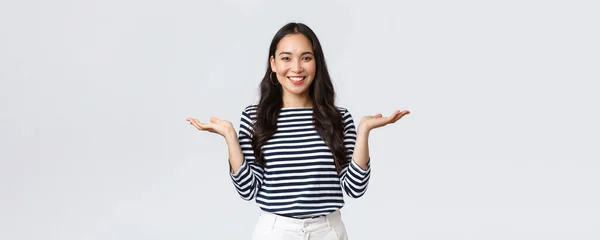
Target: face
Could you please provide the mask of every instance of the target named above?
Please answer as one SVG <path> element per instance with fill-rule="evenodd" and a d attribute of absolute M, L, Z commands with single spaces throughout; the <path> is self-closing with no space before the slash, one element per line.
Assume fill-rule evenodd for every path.
<path fill-rule="evenodd" d="M 276 73 L 278 82 L 282 87 L 285 95 L 307 96 L 309 87 L 311 84 L 314 78 L 316 70 L 316 63 L 315 61 L 311 43 L 303 34 L 289 34 L 281 39 L 275 52 L 275 55 L 270 58 L 271 67 L 272 71 Z"/>

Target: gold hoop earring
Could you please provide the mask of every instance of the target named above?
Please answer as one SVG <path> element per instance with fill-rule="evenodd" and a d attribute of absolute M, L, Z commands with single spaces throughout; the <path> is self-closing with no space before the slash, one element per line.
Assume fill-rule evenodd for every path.
<path fill-rule="evenodd" d="M 271 72 L 269 75 L 269 76 L 271 83 L 275 84 L 273 85 L 278 85 L 278 82 L 273 82 L 272 78 L 272 74 L 275 72 Z"/>

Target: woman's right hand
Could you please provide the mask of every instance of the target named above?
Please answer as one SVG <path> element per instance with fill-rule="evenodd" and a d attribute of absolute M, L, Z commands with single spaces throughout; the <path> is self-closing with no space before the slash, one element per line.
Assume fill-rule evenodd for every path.
<path fill-rule="evenodd" d="M 217 133 L 225 138 L 232 137 L 236 137 L 235 130 L 232 123 L 228 121 L 219 119 L 215 117 L 210 117 L 210 123 L 200 123 L 197 119 L 193 118 L 185 118 L 188 122 L 199 130 L 204 131 L 208 131 L 213 133 Z"/>

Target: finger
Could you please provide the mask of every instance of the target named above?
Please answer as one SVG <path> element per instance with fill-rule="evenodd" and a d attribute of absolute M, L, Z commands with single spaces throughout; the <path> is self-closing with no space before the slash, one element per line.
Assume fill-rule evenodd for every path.
<path fill-rule="evenodd" d="M 405 111 L 400 112 L 399 116 L 400 114 L 400 117 L 402 117 L 406 115 L 411 113 L 407 110 L 403 110 Z"/>
<path fill-rule="evenodd" d="M 214 123 L 221 124 L 223 124 L 227 122 L 228 121 L 224 120 L 214 117 L 210 117 L 210 121 Z"/>
<path fill-rule="evenodd" d="M 213 133 L 217 133 L 216 126 L 217 128 L 217 123 L 200 123 L 199 121 L 199 124 L 202 129 L 203 130 L 208 131 Z"/>
<path fill-rule="evenodd" d="M 211 123 L 203 123 L 196 119 L 194 119 L 194 125 L 200 130 L 211 131 L 211 130 L 213 127 Z"/>
<path fill-rule="evenodd" d="M 390 116 L 386 117 L 385 116 L 386 122 L 387 123 L 393 122 L 397 117 L 398 113 L 398 112 L 397 110 L 393 112 Z"/>
<path fill-rule="evenodd" d="M 395 115 L 393 115 L 389 117 L 388 118 L 387 120 L 386 123 L 387 124 L 393 123 L 396 119 L 398 117 Z"/>
<path fill-rule="evenodd" d="M 194 118 L 186 118 L 186 122 L 187 120 L 192 126 L 194 124 L 193 119 Z"/>
<path fill-rule="evenodd" d="M 401 114 L 397 115 L 393 120 L 392 123 L 394 123 L 400 119 L 401 119 L 403 115 Z"/>
<path fill-rule="evenodd" d="M 390 115 L 391 116 L 385 117 L 383 118 L 384 122 L 384 125 L 386 125 L 393 122 L 396 117 L 397 117 L 396 115 L 397 113 L 395 112 Z"/>
<path fill-rule="evenodd" d="M 389 119 L 390 120 L 394 118 L 395 118 L 395 117 L 397 113 L 397 111 L 393 112 L 393 113 L 386 117 L 383 118 L 385 119 Z M 379 114 L 377 115 L 382 115 L 380 114 Z"/>
<path fill-rule="evenodd" d="M 192 123 L 193 119 L 193 118 L 188 117 L 187 119 L 186 117 L 186 121 L 193 125 L 193 121 Z"/>
<path fill-rule="evenodd" d="M 204 130 L 210 130 L 208 129 L 212 128 L 212 123 L 205 123 L 199 122 L 197 119 L 196 122 L 200 128 L 201 127 Z"/>
<path fill-rule="evenodd" d="M 396 121 L 401 118 L 401 117 L 405 115 L 405 112 L 403 111 L 398 110 L 396 111 L 397 115 L 396 114 L 395 119 Z"/>
<path fill-rule="evenodd" d="M 202 123 L 197 120 L 198 119 L 193 118 L 189 118 L 188 120 L 190 123 L 191 124 L 199 130 L 204 131 L 210 131 L 208 132 L 216 133 L 216 131 L 214 128 L 214 124 L 212 123 Z"/>
<path fill-rule="evenodd" d="M 199 130 L 204 130 L 203 127 L 202 127 L 200 122 L 196 119 L 192 119 L 191 118 L 190 123 Z"/>
<path fill-rule="evenodd" d="M 403 111 L 401 111 L 394 121 L 395 122 L 402 118 L 404 116 L 410 113 L 409 111 L 405 110 Z"/>

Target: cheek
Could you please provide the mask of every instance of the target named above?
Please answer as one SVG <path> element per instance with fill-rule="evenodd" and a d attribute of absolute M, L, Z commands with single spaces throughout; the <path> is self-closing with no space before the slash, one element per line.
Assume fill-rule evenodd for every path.
<path fill-rule="evenodd" d="M 310 63 L 308 63 L 305 67 L 305 69 L 309 74 L 314 76 L 316 71 L 316 65 L 314 61 Z"/>
<path fill-rule="evenodd" d="M 277 74 L 280 75 L 285 75 L 288 70 L 290 69 L 289 64 L 287 64 L 283 62 L 278 62 L 280 63 L 276 63 L 275 66 L 277 70 Z"/>

